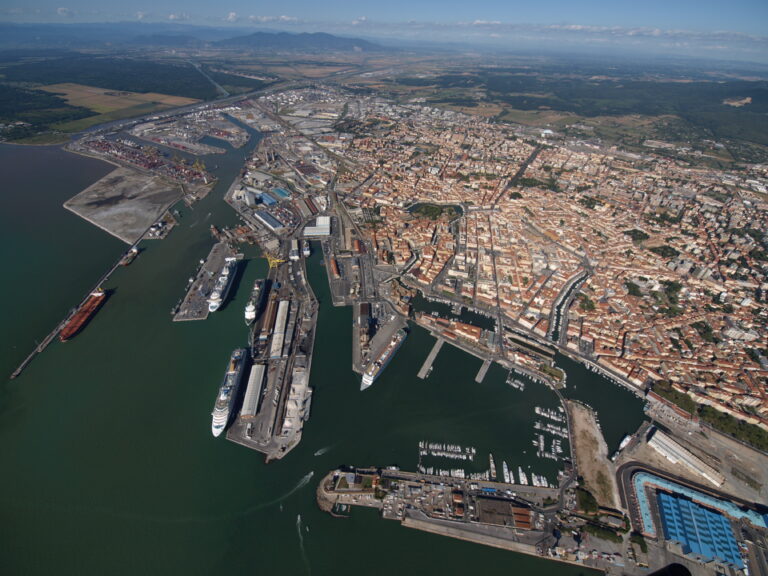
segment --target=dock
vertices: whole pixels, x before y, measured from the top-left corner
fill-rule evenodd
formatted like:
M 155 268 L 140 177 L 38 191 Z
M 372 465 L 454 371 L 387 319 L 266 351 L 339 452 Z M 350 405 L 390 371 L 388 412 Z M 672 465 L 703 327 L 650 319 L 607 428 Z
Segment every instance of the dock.
M 205 261 L 202 265 L 193 281 L 188 285 L 185 297 L 174 313 L 173 322 L 203 320 L 208 317 L 209 313 L 207 300 L 212 291 L 219 273 L 223 266 L 226 258 L 234 256 L 227 243 L 221 242 L 214 245 Z
M 426 379 L 439 352 L 441 348 L 445 341 L 443 338 L 438 338 L 418 373 L 418 377 L 421 379 Z
M 475 379 L 476 383 L 482 383 L 492 363 L 492 360 L 486 359 L 483 363 L 478 372 Z

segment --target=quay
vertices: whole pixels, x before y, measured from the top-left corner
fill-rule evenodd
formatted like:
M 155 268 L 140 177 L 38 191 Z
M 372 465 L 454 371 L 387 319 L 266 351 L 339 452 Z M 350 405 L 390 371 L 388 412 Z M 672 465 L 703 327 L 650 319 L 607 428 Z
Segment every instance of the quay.
M 478 383 L 482 383 L 492 363 L 491 359 L 486 359 L 481 366 L 476 376 L 475 381 Z
M 418 377 L 421 379 L 426 379 L 439 352 L 442 346 L 446 341 L 439 336 L 418 373 Z
M 226 258 L 234 255 L 226 243 L 220 242 L 212 247 L 211 251 L 192 282 L 188 286 L 187 292 L 182 302 L 174 312 L 173 322 L 185 321 L 205 320 L 209 314 L 207 299 L 214 286 L 219 272 L 223 266 Z

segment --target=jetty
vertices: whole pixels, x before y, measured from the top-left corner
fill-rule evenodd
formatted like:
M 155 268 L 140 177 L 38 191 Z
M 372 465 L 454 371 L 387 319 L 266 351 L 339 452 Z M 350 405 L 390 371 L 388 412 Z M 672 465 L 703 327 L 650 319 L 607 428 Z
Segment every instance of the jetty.
M 433 347 L 427 357 L 421 368 L 417 374 L 420 379 L 426 379 L 439 352 L 441 348 L 445 341 L 443 338 L 438 337 Z

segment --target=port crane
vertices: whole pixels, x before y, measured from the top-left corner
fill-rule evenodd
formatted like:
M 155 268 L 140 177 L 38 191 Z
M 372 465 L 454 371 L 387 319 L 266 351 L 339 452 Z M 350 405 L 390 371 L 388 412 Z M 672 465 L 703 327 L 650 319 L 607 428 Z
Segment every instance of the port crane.
M 285 262 L 286 260 L 278 257 L 267 254 L 267 258 L 270 270 L 277 267 L 280 264 Z

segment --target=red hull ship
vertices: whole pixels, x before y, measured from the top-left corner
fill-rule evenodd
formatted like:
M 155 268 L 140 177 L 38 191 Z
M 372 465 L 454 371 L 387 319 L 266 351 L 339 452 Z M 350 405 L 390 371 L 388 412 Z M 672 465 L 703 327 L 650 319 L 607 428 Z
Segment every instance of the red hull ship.
M 102 289 L 98 289 L 90 294 L 86 300 L 66 324 L 62 329 L 59 335 L 59 339 L 64 342 L 75 336 L 98 310 L 103 303 L 106 297 L 106 293 Z

